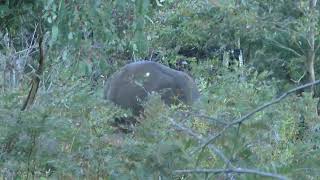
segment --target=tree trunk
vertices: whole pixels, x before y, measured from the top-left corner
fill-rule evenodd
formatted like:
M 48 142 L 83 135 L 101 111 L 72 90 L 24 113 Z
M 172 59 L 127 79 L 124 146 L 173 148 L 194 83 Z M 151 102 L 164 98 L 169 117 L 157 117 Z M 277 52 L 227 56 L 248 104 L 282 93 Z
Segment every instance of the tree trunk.
M 315 72 L 314 68 L 315 60 L 315 32 L 316 22 L 316 18 L 314 18 L 317 0 L 310 0 L 309 3 L 309 14 L 310 22 L 308 31 L 308 35 L 307 39 L 309 44 L 309 49 L 307 50 L 306 57 L 306 69 L 308 77 L 310 83 L 313 82 L 315 82 Z M 311 88 L 311 92 L 314 96 L 315 90 L 314 86 L 313 85 Z
M 311 83 L 315 82 L 315 72 L 314 68 L 315 54 L 314 50 L 311 48 L 310 48 L 307 53 L 306 64 L 306 68 L 309 82 Z M 311 92 L 314 96 L 315 90 L 314 86 L 313 85 L 311 88 Z

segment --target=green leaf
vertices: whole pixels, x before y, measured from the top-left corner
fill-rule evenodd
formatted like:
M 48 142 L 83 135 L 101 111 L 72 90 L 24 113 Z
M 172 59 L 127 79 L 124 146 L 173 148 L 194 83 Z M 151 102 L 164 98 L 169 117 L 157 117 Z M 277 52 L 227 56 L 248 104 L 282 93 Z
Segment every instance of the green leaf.
M 71 40 L 73 39 L 73 32 L 69 32 L 68 35 L 68 39 Z
M 55 42 L 57 40 L 58 36 L 59 30 L 57 25 L 54 25 L 52 28 L 52 35 L 51 42 Z
M 9 11 L 9 9 L 7 5 L 0 5 L 0 15 L 1 17 L 7 15 Z
M 207 151 L 201 151 L 199 155 L 197 157 L 197 164 L 202 161 L 205 161 L 208 156 L 209 155 Z
M 102 72 L 106 72 L 108 67 L 107 63 L 105 62 L 107 61 L 101 60 L 99 62 L 99 66 Z
M 89 76 L 91 72 L 91 68 L 92 70 L 91 65 L 91 64 L 84 62 L 80 62 L 79 65 L 79 73 L 82 75 Z

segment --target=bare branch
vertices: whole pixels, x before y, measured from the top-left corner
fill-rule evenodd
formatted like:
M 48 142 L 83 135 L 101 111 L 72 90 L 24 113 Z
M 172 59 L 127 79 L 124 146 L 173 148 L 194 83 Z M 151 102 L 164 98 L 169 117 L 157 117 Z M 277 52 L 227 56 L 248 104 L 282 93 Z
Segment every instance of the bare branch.
M 181 174 L 199 173 L 203 173 L 208 174 L 206 173 L 217 174 L 223 174 L 221 173 L 228 174 L 232 173 L 241 174 L 251 174 L 258 175 L 260 176 L 273 178 L 283 180 L 287 180 L 288 178 L 284 176 L 276 174 L 264 172 L 256 170 L 239 168 L 235 168 L 231 169 L 191 169 L 179 170 L 175 170 L 174 173 Z
M 278 103 L 286 97 L 291 94 L 300 90 L 316 85 L 320 83 L 320 79 L 316 81 L 311 83 L 304 84 L 306 85 L 299 86 L 288 91 L 282 94 L 282 95 L 275 99 L 261 106 L 246 114 L 242 117 L 238 119 L 234 120 L 234 121 L 227 125 L 217 134 L 216 135 L 209 138 L 206 143 L 204 143 L 201 147 L 201 148 L 203 152 L 204 148 L 213 142 L 220 136 L 229 128 L 237 124 L 241 124 L 242 123 L 258 112 L 274 104 Z
M 300 54 L 295 50 L 291 48 L 286 46 L 275 40 L 267 39 L 270 41 L 275 43 L 275 45 L 281 48 L 291 52 L 298 56 L 299 57 L 303 56 Z
M 291 78 L 290 80 L 294 82 L 295 83 L 300 83 L 301 80 L 305 77 L 306 73 L 306 71 L 304 71 L 303 75 L 297 80 L 295 80 Z
M 317 52 L 319 49 L 320 48 L 320 44 L 318 43 L 315 48 L 315 52 Z
M 270 102 L 263 105 L 257 108 L 251 112 L 250 112 L 241 118 L 238 119 L 231 123 L 231 125 L 237 124 L 241 123 L 256 113 L 274 104 L 278 103 L 289 95 L 303 89 L 316 85 L 320 83 L 320 80 L 317 80 L 317 81 L 310 83 L 304 84 L 306 85 L 299 86 L 288 91 L 284 93 L 280 96 L 274 100 L 270 101 Z
M 23 105 L 21 109 L 22 111 L 26 110 L 27 107 L 32 105 L 33 104 L 35 100 L 36 94 L 38 91 L 40 83 L 40 76 L 43 74 L 44 68 L 45 59 L 43 43 L 43 31 L 41 23 L 38 28 L 39 28 L 39 39 L 38 37 L 39 50 L 40 54 L 39 55 L 39 63 L 38 68 L 35 73 L 31 81 L 31 87 L 28 95 L 26 99 L 23 104 Z
M 38 22 L 35 26 L 34 33 L 33 31 L 31 42 L 28 46 L 29 51 L 28 49 L 27 54 L 28 55 L 29 55 L 31 51 L 35 48 L 35 44 L 37 43 L 34 42 L 36 33 L 37 32 L 38 24 Z
M 228 123 L 224 121 L 217 118 L 211 117 L 207 115 L 204 114 L 190 113 L 192 116 L 208 120 L 218 123 L 224 125 L 228 125 Z
M 201 143 L 203 143 L 205 142 L 202 136 L 194 132 L 189 128 L 185 127 L 182 125 L 178 123 L 173 119 L 172 118 L 168 118 L 171 123 L 175 126 L 176 129 L 180 130 L 196 139 L 197 140 Z M 212 144 L 211 144 L 208 146 L 210 150 L 211 150 L 223 160 L 227 165 L 227 166 L 234 167 L 231 163 L 229 159 L 215 146 Z

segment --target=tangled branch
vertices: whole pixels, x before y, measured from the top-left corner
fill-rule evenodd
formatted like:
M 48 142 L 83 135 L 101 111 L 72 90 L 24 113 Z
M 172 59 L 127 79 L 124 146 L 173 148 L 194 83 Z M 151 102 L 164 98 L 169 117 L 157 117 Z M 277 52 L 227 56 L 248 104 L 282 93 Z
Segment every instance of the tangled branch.
M 189 169 L 179 170 L 175 170 L 174 173 L 180 174 L 199 173 L 203 173 L 208 174 L 206 173 L 217 174 L 223 174 L 221 173 L 228 174 L 233 173 L 240 174 L 251 174 L 258 175 L 260 176 L 273 178 L 281 180 L 285 180 L 289 179 L 287 177 L 271 173 L 268 173 L 256 170 L 240 168 L 235 168 L 231 169 Z
M 37 70 L 35 74 L 32 78 L 31 83 L 31 87 L 28 95 L 21 109 L 22 111 L 26 110 L 28 106 L 31 106 L 34 102 L 40 83 L 40 77 L 43 73 L 44 69 L 44 55 L 43 42 L 43 38 L 42 25 L 41 24 L 37 27 L 39 28 L 38 32 L 39 36 L 38 40 L 39 46 L 39 65 Z
M 236 174 L 234 173 L 241 174 L 253 174 L 266 177 L 270 177 L 282 180 L 288 179 L 284 176 L 283 176 L 276 174 L 261 171 L 257 170 L 241 168 L 236 168 L 231 162 L 224 154 L 224 153 L 215 146 L 213 144 L 209 144 L 208 147 L 211 150 L 223 160 L 227 166 L 232 168 L 222 169 L 194 169 L 186 170 L 188 169 L 182 170 L 178 170 L 172 171 L 177 174 L 198 173 L 208 173 L 219 174 L 223 173 L 228 174 Z M 183 131 L 183 132 L 201 142 L 205 142 L 201 135 L 198 134 L 191 130 L 191 129 L 184 126 L 178 123 L 171 118 L 169 118 L 169 120 L 177 130 Z
M 320 80 L 300 86 L 292 89 L 284 93 L 280 96 L 271 101 L 264 104 L 260 106 L 248 113 L 244 115 L 244 116 L 229 123 L 217 134 L 211 137 L 206 140 L 200 135 L 194 132 L 190 129 L 176 122 L 172 118 L 168 118 L 172 125 L 173 124 L 176 129 L 180 130 L 199 141 L 199 143 L 204 144 L 199 148 L 203 151 L 207 146 L 211 150 L 223 160 L 227 165 L 227 169 L 190 169 L 176 170 L 173 172 L 179 174 L 198 173 L 204 173 L 223 174 L 221 173 L 228 174 L 252 174 L 261 176 L 266 177 L 276 178 L 277 179 L 284 180 L 288 179 L 287 177 L 280 175 L 261 171 L 252 169 L 240 168 L 236 168 L 224 154 L 217 148 L 212 144 L 215 140 L 223 134 L 227 129 L 231 127 L 242 123 L 247 120 L 251 117 L 258 112 L 263 110 L 270 106 L 280 102 L 282 100 L 288 96 L 298 91 L 306 88 L 311 87 L 320 83 Z
M 201 147 L 202 151 L 210 144 L 216 140 L 219 137 L 229 128 L 235 125 L 240 124 L 247 120 L 252 116 L 258 112 L 268 107 L 277 103 L 278 103 L 289 95 L 293 93 L 306 88 L 311 87 L 320 83 L 320 80 L 316 80 L 318 81 L 311 83 L 304 84 L 306 85 L 299 86 L 288 91 L 282 94 L 282 95 L 275 99 L 263 105 L 258 107 L 252 111 L 246 114 L 242 117 L 238 119 L 235 120 L 227 125 L 217 134 L 208 139 Z

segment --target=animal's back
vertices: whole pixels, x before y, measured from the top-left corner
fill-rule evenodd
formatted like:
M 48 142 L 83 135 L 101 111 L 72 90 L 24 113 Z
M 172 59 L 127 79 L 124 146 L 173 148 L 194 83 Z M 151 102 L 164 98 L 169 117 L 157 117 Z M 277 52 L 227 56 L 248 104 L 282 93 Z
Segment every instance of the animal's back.
M 187 104 L 190 104 L 197 99 L 200 95 L 195 83 L 190 76 L 183 72 L 172 69 L 156 62 L 144 61 L 140 61 L 138 62 L 130 63 L 121 68 L 108 79 L 105 89 L 105 98 L 124 108 L 128 108 L 132 109 L 134 114 L 137 115 L 141 112 L 142 108 L 141 104 L 152 91 L 159 93 L 166 104 L 173 104 L 177 99 Z

